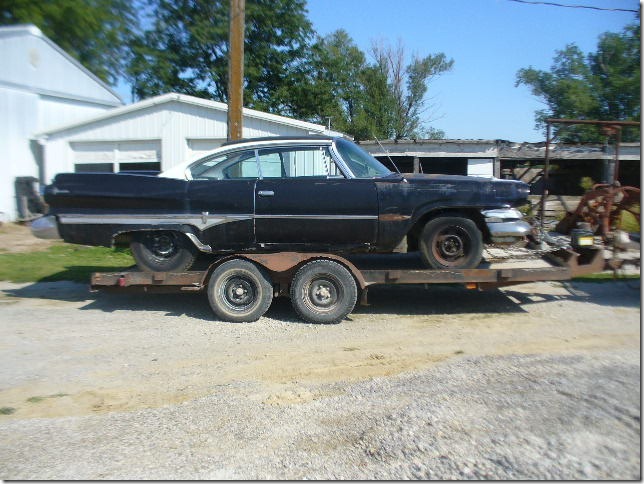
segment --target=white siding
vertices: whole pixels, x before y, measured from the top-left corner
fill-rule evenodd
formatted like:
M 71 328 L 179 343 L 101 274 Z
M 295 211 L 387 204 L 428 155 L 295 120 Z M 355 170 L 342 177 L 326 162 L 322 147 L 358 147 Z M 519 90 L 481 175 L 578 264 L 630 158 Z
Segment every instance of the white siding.
M 227 136 L 227 113 L 221 110 L 179 101 L 170 101 L 131 111 L 52 133 L 46 141 L 46 165 L 48 183 L 57 173 L 73 171 L 75 160 L 74 147 L 82 143 L 100 143 L 147 142 L 151 140 L 160 140 L 160 150 L 161 170 L 166 170 L 185 161 L 195 159 L 211 151 L 225 141 Z M 266 136 L 289 135 L 310 135 L 310 130 L 245 116 L 244 121 L 243 134 L 245 138 Z
M 103 104 L 107 103 L 113 106 L 122 104 L 121 100 L 95 77 L 54 44 L 43 36 L 36 27 L 15 27 L 3 29 L 0 33 L 0 58 L 4 67 L 0 71 L 0 83 L 7 85 L 19 86 L 23 89 L 39 93 L 64 94 L 70 97 L 87 100 L 91 100 Z
M 33 176 L 38 177 L 38 166 L 32 152 L 30 137 L 34 123 L 32 113 L 37 113 L 38 96 L 32 94 L 10 89 L 4 89 L 0 86 L 0 146 L 2 146 L 2 156 L 0 160 L 0 168 L 2 175 L 0 179 L 0 220 L 9 220 L 15 218 L 16 212 L 16 203 L 14 186 L 15 176 Z
M 73 100 L 48 96 L 40 96 L 40 100 L 38 114 L 38 125 L 31 134 L 78 121 L 92 117 L 105 111 L 107 106 L 99 106 L 95 104 Z
M 187 159 L 196 159 L 206 155 L 226 142 L 226 138 L 204 139 L 195 139 L 187 138 L 186 142 L 188 150 L 187 151 Z
M 34 26 L 0 27 L 0 57 L 2 64 L 0 71 L 0 144 L 2 151 L 0 186 L 0 219 L 11 220 L 16 218 L 17 212 L 14 184 L 17 176 L 33 176 L 43 181 L 48 181 L 43 169 L 42 147 L 34 138 L 36 133 L 64 124 L 88 118 L 120 104 L 120 100 L 111 90 L 44 36 Z

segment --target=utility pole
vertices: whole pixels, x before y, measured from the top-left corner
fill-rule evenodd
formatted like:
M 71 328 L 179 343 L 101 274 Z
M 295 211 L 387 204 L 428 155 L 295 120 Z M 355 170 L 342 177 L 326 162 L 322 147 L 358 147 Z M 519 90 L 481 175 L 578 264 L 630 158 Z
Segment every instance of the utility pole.
M 242 139 L 242 133 L 243 85 L 244 45 L 245 5 L 245 0 L 230 0 L 229 25 L 229 53 L 228 76 L 228 97 L 227 136 L 228 141 Z

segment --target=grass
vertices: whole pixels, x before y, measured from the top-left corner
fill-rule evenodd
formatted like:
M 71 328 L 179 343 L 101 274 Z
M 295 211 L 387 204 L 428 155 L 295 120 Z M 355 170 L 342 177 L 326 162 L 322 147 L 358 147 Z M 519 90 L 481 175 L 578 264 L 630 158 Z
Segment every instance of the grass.
M 617 280 L 640 280 L 640 274 L 619 274 L 616 278 L 613 272 L 602 272 L 600 273 L 590 274 L 573 278 L 574 281 L 587 282 L 595 282 L 599 283 L 606 282 L 611 282 Z
M 44 401 L 45 399 L 52 398 L 57 398 L 67 396 L 69 395 L 65 393 L 58 393 L 53 395 L 45 396 L 34 396 L 27 399 L 26 401 L 30 403 L 38 403 Z
M 91 247 L 68 244 L 55 245 L 44 251 L 25 253 L 6 253 L 0 254 L 0 280 L 4 280 L 18 283 L 23 282 L 42 282 L 63 280 L 81 282 L 88 282 L 92 272 L 111 271 L 118 271 L 134 265 L 134 260 L 129 249 L 113 249 L 102 247 Z
M 620 219 L 618 223 L 618 227 L 626 232 L 633 233 L 640 233 L 640 225 L 637 220 L 637 218 L 630 212 L 623 210 L 620 215 Z M 635 212 L 639 214 L 640 210 L 640 205 L 634 205 L 631 209 Z
M 0 410 L 0 415 L 9 415 L 13 414 L 16 410 L 15 408 L 11 407 L 1 407 Z

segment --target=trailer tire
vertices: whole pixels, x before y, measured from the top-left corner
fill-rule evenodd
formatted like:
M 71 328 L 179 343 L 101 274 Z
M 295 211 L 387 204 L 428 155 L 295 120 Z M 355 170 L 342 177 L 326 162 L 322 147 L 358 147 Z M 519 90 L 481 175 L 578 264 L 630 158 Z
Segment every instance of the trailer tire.
M 180 232 L 172 231 L 143 231 L 133 235 L 130 247 L 138 267 L 142 270 L 148 272 L 182 272 L 188 270 L 194 262 L 198 254 L 196 247 Z
M 213 271 L 207 288 L 210 305 L 215 314 L 223 321 L 234 322 L 253 322 L 263 316 L 270 306 L 273 298 L 273 288 L 271 280 L 264 270 L 253 263 L 242 259 L 233 259 L 222 264 Z
M 473 221 L 467 218 L 455 216 L 449 217 L 438 217 L 431 220 L 426 224 L 420 236 L 419 243 L 422 260 L 425 265 L 434 269 L 467 269 L 476 268 L 481 261 L 483 245 L 481 232 Z
M 353 276 L 350 271 L 341 264 L 330 260 L 315 260 L 304 265 L 296 273 L 291 283 L 290 294 L 293 307 L 299 316 L 306 321 L 312 323 L 324 323 L 329 324 L 338 323 L 346 317 L 354 308 L 357 300 L 357 287 Z

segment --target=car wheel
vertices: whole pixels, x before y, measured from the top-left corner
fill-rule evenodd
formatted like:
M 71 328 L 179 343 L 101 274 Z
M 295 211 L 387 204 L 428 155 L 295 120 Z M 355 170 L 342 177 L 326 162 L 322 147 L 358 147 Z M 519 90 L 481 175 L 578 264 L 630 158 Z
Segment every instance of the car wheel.
M 429 221 L 423 229 L 419 242 L 422 259 L 425 265 L 434 269 L 467 269 L 477 267 L 481 261 L 483 245 L 481 232 L 472 220 L 461 217 L 439 217 Z
M 181 233 L 172 231 L 149 231 L 135 234 L 130 244 L 133 255 L 138 266 L 141 270 L 149 272 L 181 272 L 189 269 L 196 259 L 198 252 L 192 243 Z
M 342 265 L 336 262 L 327 260 L 317 260 L 306 264 L 299 269 L 292 280 L 290 291 L 290 295 L 293 307 L 300 317 L 309 323 L 338 323 L 352 311 L 357 301 L 357 286 L 352 274 Z
M 221 320 L 233 322 L 250 322 L 255 321 L 265 314 L 271 304 L 273 297 L 273 287 L 270 279 L 264 271 L 251 262 L 240 259 L 235 259 L 226 262 L 217 267 L 212 273 L 208 286 L 208 296 L 211 307 L 215 313 Z

